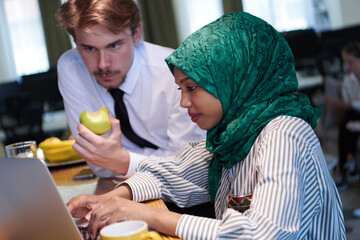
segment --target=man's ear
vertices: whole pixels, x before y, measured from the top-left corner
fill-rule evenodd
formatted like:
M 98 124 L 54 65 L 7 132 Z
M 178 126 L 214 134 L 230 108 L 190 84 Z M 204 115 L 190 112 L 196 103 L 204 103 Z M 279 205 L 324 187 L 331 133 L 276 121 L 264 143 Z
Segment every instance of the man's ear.
M 142 23 L 140 22 L 134 32 L 134 44 L 137 45 L 141 42 L 142 36 Z

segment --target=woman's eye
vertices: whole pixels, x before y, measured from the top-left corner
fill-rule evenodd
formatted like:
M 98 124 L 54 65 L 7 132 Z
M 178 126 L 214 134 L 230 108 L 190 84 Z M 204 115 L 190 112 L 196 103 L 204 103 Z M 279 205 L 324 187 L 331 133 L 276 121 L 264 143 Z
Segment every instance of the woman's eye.
M 187 89 L 189 92 L 196 90 L 198 86 L 188 86 Z
M 199 87 L 196 85 L 194 86 L 187 86 L 182 89 L 183 88 L 179 87 L 177 89 L 181 91 L 191 92 L 197 89 Z

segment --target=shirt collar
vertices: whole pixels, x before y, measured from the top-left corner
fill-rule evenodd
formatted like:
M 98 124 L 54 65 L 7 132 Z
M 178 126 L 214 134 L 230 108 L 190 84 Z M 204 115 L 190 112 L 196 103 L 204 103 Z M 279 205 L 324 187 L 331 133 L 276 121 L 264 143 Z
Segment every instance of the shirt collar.
M 136 86 L 139 79 L 140 72 L 141 66 L 141 60 L 138 48 L 141 43 L 139 45 L 135 46 L 134 51 L 134 57 L 133 62 L 126 76 L 125 81 L 121 84 L 120 89 L 124 91 L 127 94 L 132 94 L 132 93 Z

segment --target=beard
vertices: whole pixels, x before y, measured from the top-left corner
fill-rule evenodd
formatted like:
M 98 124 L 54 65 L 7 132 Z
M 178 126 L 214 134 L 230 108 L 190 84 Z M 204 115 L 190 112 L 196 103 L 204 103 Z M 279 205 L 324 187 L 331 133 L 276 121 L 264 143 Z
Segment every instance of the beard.
M 104 70 L 100 69 L 97 69 L 99 70 L 93 72 L 93 75 L 96 76 L 102 77 L 104 76 L 113 75 L 121 73 L 121 71 L 119 70 L 115 70 L 113 71 L 109 69 Z
M 119 80 L 120 79 L 114 79 L 114 77 L 115 77 L 119 78 L 118 74 L 122 72 L 120 70 L 116 70 L 112 71 L 108 69 L 107 70 L 103 70 L 99 69 L 99 70 L 93 72 L 93 75 L 98 83 L 100 85 L 107 89 L 113 88 L 117 88 L 118 87 L 125 81 L 125 77 Z M 106 79 L 107 76 L 114 76 L 109 79 Z

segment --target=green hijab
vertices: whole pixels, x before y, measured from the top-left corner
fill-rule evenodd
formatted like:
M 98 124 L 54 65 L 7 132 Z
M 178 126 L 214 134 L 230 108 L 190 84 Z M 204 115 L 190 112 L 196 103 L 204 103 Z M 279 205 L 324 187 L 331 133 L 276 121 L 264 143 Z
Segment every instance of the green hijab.
M 209 167 L 209 188 L 212 201 L 214 200 L 220 180 L 223 167 L 231 168 L 246 157 L 259 134 L 271 120 L 281 115 L 293 116 L 301 118 L 315 128 L 317 120 L 321 115 L 321 107 L 314 109 L 306 95 L 296 93 L 298 82 L 295 71 L 293 55 L 285 39 L 270 25 L 264 21 L 247 13 L 229 13 L 200 29 L 191 35 L 165 60 L 173 73 L 173 65 L 222 102 L 223 118 L 219 124 L 207 131 L 206 147 L 214 155 Z

